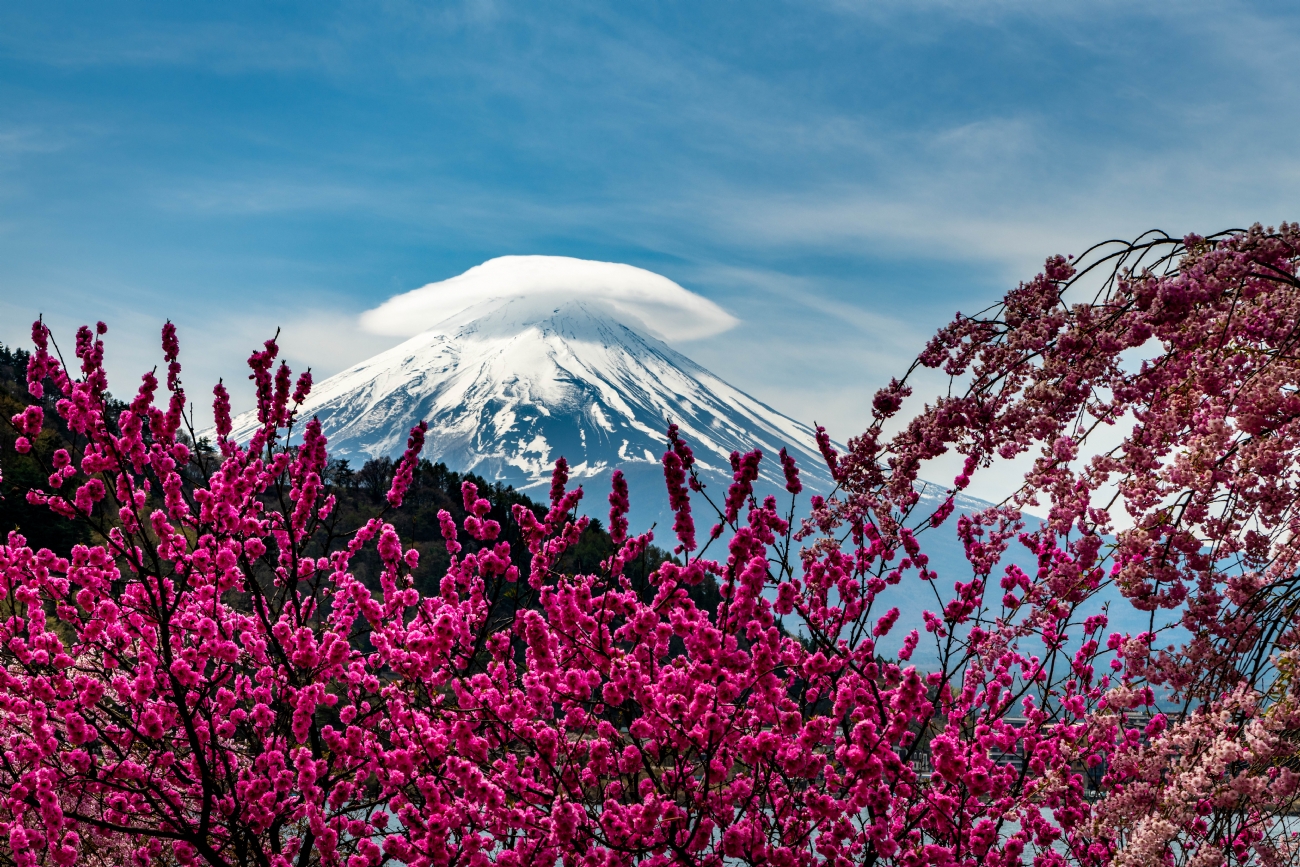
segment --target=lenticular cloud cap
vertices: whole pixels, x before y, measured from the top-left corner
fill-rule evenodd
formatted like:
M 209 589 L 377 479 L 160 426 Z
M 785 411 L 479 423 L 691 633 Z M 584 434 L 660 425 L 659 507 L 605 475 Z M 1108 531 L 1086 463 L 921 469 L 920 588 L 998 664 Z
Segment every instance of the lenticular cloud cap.
M 625 317 L 634 319 L 647 330 L 667 340 L 689 340 L 711 336 L 732 328 L 738 321 L 712 301 L 686 289 L 668 278 L 631 265 L 565 257 L 532 255 L 497 257 L 447 280 L 432 283 L 394 297 L 362 315 L 361 326 L 374 334 L 412 337 L 465 310 L 492 300 L 531 299 L 547 303 L 582 299 L 603 303 Z

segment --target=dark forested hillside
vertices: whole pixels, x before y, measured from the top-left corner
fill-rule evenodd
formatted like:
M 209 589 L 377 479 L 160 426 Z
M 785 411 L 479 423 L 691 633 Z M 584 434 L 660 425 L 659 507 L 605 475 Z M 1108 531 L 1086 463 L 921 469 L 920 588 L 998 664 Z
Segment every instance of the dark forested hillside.
M 466 516 L 461 485 L 469 481 L 494 505 L 489 517 L 502 524 L 502 539 L 511 543 L 521 574 L 528 575 L 527 548 L 519 542 L 510 509 L 518 503 L 541 517 L 547 509 L 513 488 L 491 483 L 475 475 L 457 473 L 441 463 L 421 460 L 402 508 L 392 510 L 386 499 L 396 465 L 390 458 L 379 458 L 355 467 L 347 460 L 331 460 L 322 481 L 338 502 L 320 538 L 321 549 L 330 549 L 372 517 L 380 517 L 420 551 L 420 564 L 413 577 L 422 594 L 438 593 L 438 583 L 450 563 L 437 514 L 446 509 L 460 526 Z M 26 387 L 27 352 L 0 345 L 0 469 L 4 473 L 0 493 L 0 534 L 19 531 L 33 547 L 47 547 L 64 556 L 77 544 L 93 541 L 95 534 L 87 523 L 61 518 L 42 506 L 29 505 L 26 491 L 45 488 L 54 452 L 65 447 L 75 456 L 78 452 L 74 434 L 62 425 L 51 398 L 45 399 L 45 427 L 28 454 L 20 454 L 13 448 L 17 435 L 9 419 L 33 401 Z M 593 571 L 616 550 L 601 521 L 592 520 L 576 545 L 569 549 L 559 567 L 566 573 Z M 624 572 L 638 589 L 648 589 L 648 576 L 669 554 L 652 544 L 638 562 L 630 563 Z M 210 443 L 203 439 L 195 446 L 190 478 L 197 483 L 217 468 L 220 459 Z M 360 579 L 378 588 L 379 556 L 370 548 L 351 562 Z M 717 609 L 717 589 L 711 584 L 692 589 L 698 603 L 711 610 Z M 469 551 L 479 545 L 462 531 L 459 541 Z M 113 420 L 125 405 L 112 400 L 108 414 Z
M 510 512 L 517 503 L 543 517 L 547 509 L 511 487 L 490 483 L 480 477 L 451 471 L 445 464 L 421 460 L 401 509 L 388 509 L 386 499 L 396 464 L 387 457 L 369 460 L 355 470 L 347 460 L 331 460 L 324 480 L 327 490 L 338 499 L 334 520 L 342 532 L 350 531 L 375 515 L 394 525 L 400 536 L 420 551 L 420 564 L 414 575 L 417 589 L 426 594 L 437 594 L 440 578 L 451 561 L 444 544 L 438 515 L 444 509 L 461 525 L 466 515 L 461 486 L 468 481 L 493 505 L 488 517 L 502 524 L 501 540 L 510 542 L 521 574 L 528 575 L 527 547 L 520 540 Z M 599 520 L 592 519 L 576 546 L 570 548 L 557 566 L 565 574 L 596 571 L 601 561 L 615 554 L 615 545 Z M 625 572 L 635 587 L 646 589 L 648 575 L 668 557 L 668 553 L 652 545 L 638 562 L 630 563 Z M 364 581 L 377 581 L 379 566 L 378 555 L 370 549 L 353 561 L 353 567 Z M 470 551 L 479 545 L 462 531 L 458 541 Z M 699 601 L 713 609 L 716 605 L 706 592 Z
M 43 507 L 29 505 L 25 496 L 28 490 L 44 486 L 53 453 L 68 443 L 68 431 L 50 422 L 58 419 L 51 400 L 45 400 L 46 429 L 33 442 L 33 449 L 27 454 L 19 454 L 14 447 L 17 434 L 8 419 L 35 401 L 28 393 L 25 379 L 29 354 L 21 349 L 12 350 L 0 343 L 0 473 L 4 474 L 0 488 L 0 538 L 17 529 L 33 547 L 47 547 L 64 554 L 74 545 L 90 541 L 90 528 L 83 523 L 67 521 Z

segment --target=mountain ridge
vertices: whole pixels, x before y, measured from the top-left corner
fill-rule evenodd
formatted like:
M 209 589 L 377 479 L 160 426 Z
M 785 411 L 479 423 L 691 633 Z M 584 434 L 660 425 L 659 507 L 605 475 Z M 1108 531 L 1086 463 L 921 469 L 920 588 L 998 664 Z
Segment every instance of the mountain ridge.
M 765 454 L 759 486 L 773 492 L 785 486 L 776 452 L 784 446 L 795 456 L 808 487 L 827 492 L 834 486 L 817 448 L 814 430 L 731 385 L 649 333 L 626 322 L 596 299 L 545 301 L 520 297 L 494 300 L 465 309 L 427 331 L 318 383 L 300 410 L 301 417 L 318 416 L 333 455 L 357 459 L 399 455 L 411 427 L 422 419 L 428 423 L 425 456 L 525 491 L 547 485 L 556 457 L 566 457 L 573 482 L 592 484 L 621 467 L 633 485 L 634 511 L 661 519 L 662 509 L 638 509 L 636 500 L 663 499 L 661 463 L 667 426 L 675 422 L 696 453 L 698 471 L 706 485 L 730 483 L 730 452 L 760 448 Z M 237 416 L 232 436 L 243 441 L 257 428 L 255 412 Z

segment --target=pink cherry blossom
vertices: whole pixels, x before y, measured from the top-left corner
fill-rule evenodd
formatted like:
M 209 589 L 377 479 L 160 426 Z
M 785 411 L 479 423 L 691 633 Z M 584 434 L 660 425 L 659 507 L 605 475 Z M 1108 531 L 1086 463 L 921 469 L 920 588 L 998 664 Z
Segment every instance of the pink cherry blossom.
M 506 525 L 473 481 L 462 485 L 463 518 L 437 514 L 448 564 L 423 592 L 413 579 L 421 554 L 390 522 L 410 491 L 427 428 L 414 427 L 379 515 L 341 532 L 326 476 L 329 449 L 319 421 L 297 417 L 312 383 L 280 361 L 274 338 L 248 358 L 260 427 L 247 443 L 231 441 L 230 397 L 219 383 L 213 394 L 220 462 L 212 466 L 188 429 L 176 328 L 163 328 L 164 383 L 148 372 L 126 405 L 109 405 L 101 326 L 76 333 L 77 371 L 66 370 L 43 322 L 33 326 L 27 405 L 9 416 L 14 446 L 42 470 L 27 500 L 94 528 L 95 540 L 60 555 L 10 533 L 0 551 L 0 853 L 15 864 L 406 865 L 928 865 L 1293 863 L 1300 848 L 1281 826 L 1296 804 L 1300 689 L 1294 597 L 1300 421 L 1294 329 L 1300 319 L 1297 227 L 1204 238 L 1150 238 L 1071 261 L 1059 257 L 989 312 L 954 319 L 913 365 L 945 371 L 954 388 L 897 423 L 917 385 L 903 375 L 876 395 L 872 425 L 840 451 L 816 431 L 836 489 L 808 494 L 788 453 L 779 456 L 791 507 L 761 489 L 762 452 L 733 455 L 731 486 L 717 499 L 700 483 L 691 446 L 671 427 L 662 461 L 678 554 L 642 579 L 629 573 L 655 537 L 627 532 L 627 480 L 615 473 L 609 498 L 612 553 L 586 571 L 566 565 L 592 526 L 561 458 L 543 509 L 516 504 Z M 1034 464 L 1007 504 L 962 512 L 959 495 L 996 461 L 1030 452 Z M 956 450 L 964 467 L 938 499 L 920 495 L 928 462 Z M 940 533 L 955 533 L 967 565 L 938 566 L 930 546 Z M 1147 629 L 1114 631 L 1118 604 L 1149 614 Z M 55 422 L 72 435 L 53 451 L 42 445 Z M 694 532 L 698 513 L 717 521 L 701 547 Z M 1093 448 L 1104 428 L 1119 430 L 1119 447 Z M 1044 503 L 1041 523 L 1020 510 Z

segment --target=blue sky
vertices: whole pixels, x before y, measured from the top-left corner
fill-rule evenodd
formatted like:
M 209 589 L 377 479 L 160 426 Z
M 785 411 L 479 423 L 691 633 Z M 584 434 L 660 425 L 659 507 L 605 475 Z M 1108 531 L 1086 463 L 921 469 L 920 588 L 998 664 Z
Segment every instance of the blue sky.
M 219 374 L 237 382 L 246 353 L 279 325 L 291 360 L 327 375 L 394 342 L 360 332 L 355 317 L 390 297 L 504 254 L 555 254 L 629 263 L 661 273 L 720 304 L 742 322 L 734 330 L 677 347 L 775 407 L 848 438 L 867 420 L 870 391 L 899 370 L 953 311 L 981 309 L 1050 255 L 1158 227 L 1176 234 L 1300 218 L 1296 49 L 1300 16 L 1277 12 L 1284 4 L 1095 2 L 510 3 L 480 0 L 460 4 L 366 3 L 5 4 L 0 10 L 0 341 L 23 344 L 29 322 L 41 311 L 70 345 L 74 325 L 103 318 L 110 324 L 110 370 L 123 393 L 156 358 L 156 331 L 166 316 L 179 323 L 191 394 L 204 395 Z

